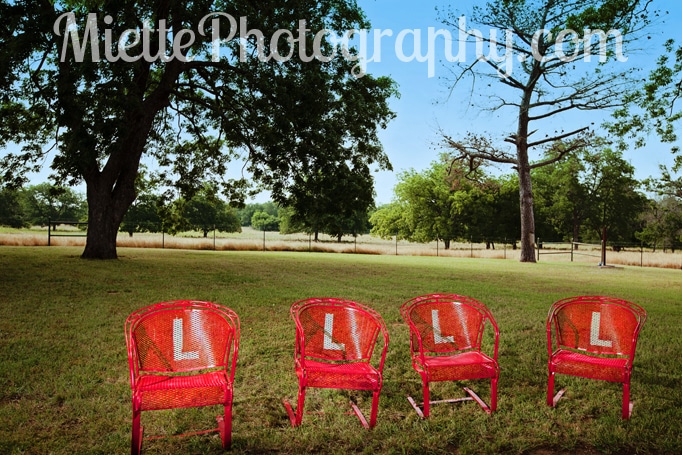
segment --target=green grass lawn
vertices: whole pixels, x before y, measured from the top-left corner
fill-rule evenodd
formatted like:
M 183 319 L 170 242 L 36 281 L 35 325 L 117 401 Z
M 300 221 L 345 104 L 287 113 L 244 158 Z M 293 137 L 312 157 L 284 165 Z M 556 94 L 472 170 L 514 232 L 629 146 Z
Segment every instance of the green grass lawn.
M 682 453 L 682 271 L 633 267 L 604 268 L 578 263 L 523 264 L 507 260 L 307 253 L 186 251 L 119 248 L 120 260 L 104 262 L 80 260 L 81 247 L 0 247 L 0 454 L 121 454 L 129 451 L 131 420 L 129 377 L 123 328 L 127 315 L 139 307 L 170 299 L 204 299 L 228 306 L 239 314 L 243 328 L 235 386 L 233 453 L 460 453 Z M 481 300 L 491 308 L 500 328 L 500 376 L 497 412 L 488 417 L 474 402 L 433 406 L 430 420 L 420 420 L 405 398 L 408 393 L 418 399 L 422 384 L 409 359 L 408 330 L 399 315 L 400 304 L 411 297 L 432 292 L 461 293 Z M 324 414 L 306 414 L 301 427 L 292 429 L 280 400 L 296 398 L 297 383 L 293 368 L 294 326 L 287 311 L 294 301 L 311 296 L 332 296 L 356 300 L 375 308 L 387 322 L 391 338 L 376 429 L 365 431 L 354 416 L 345 414 L 350 395 L 368 412 L 371 397 L 366 393 L 310 389 L 305 410 L 325 410 Z M 630 300 L 646 308 L 649 316 L 640 336 L 632 382 L 633 416 L 628 422 L 620 419 L 621 385 L 557 376 L 557 387 L 569 386 L 556 410 L 546 407 L 547 356 L 545 318 L 552 301 L 578 294 L 605 294 Z M 143 412 L 142 421 L 148 433 L 176 434 L 212 426 L 219 409 Z M 144 441 L 145 454 L 220 453 L 219 435 L 213 435 Z M 464 395 L 459 385 L 441 383 L 432 386 L 432 399 Z M 468 383 L 486 402 L 489 398 L 489 381 Z

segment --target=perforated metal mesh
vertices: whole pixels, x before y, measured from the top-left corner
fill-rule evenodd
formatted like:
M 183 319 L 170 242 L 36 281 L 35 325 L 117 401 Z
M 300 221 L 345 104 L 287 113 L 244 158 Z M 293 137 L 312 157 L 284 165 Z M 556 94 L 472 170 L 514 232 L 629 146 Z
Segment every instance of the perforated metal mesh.
M 140 371 L 174 372 L 189 371 L 226 365 L 232 334 L 232 327 L 221 315 L 196 308 L 162 310 L 148 315 L 139 321 L 133 331 L 133 339 L 137 347 Z
M 162 409 L 225 404 L 231 401 L 233 370 L 236 361 L 239 331 L 238 317 L 231 310 L 208 302 L 174 301 L 153 305 L 139 310 L 131 315 L 126 322 L 126 335 L 131 373 L 131 385 L 133 389 L 133 401 L 140 410 Z
M 365 306 L 352 301 L 330 298 L 312 298 L 292 304 L 291 315 L 296 323 L 297 367 L 299 378 L 306 387 L 370 390 L 380 390 L 382 383 L 381 371 L 386 353 L 388 337 L 383 321 L 377 313 Z M 372 358 L 376 347 L 382 344 L 377 340 L 382 333 L 383 346 L 379 362 Z
M 380 326 L 372 315 L 360 308 L 325 305 L 312 305 L 298 311 L 298 317 L 305 341 L 304 352 L 306 357 L 329 360 L 370 360 L 380 330 Z
M 646 318 L 646 312 L 639 306 L 624 300 L 600 296 L 582 296 L 568 298 L 557 302 L 551 307 L 547 323 L 547 332 L 550 361 L 549 366 L 550 372 L 617 382 L 628 382 L 639 332 Z
M 559 351 L 553 358 L 552 362 L 554 366 L 553 371 L 557 373 L 570 375 L 593 379 L 605 380 L 615 382 L 622 382 L 626 381 L 629 364 L 629 359 L 625 358 L 603 358 L 590 356 L 570 351 Z
M 630 353 L 635 333 L 639 323 L 639 317 L 627 305 L 623 305 L 616 302 L 606 302 L 587 300 L 583 300 L 561 306 L 554 312 L 554 322 L 557 333 L 557 341 L 560 346 L 575 349 L 601 354 L 625 355 Z
M 404 303 L 401 308 L 401 313 L 410 328 L 413 365 L 426 382 L 468 379 L 496 378 L 499 374 L 499 368 L 496 360 L 497 354 L 498 331 L 496 324 L 489 311 L 483 304 L 469 297 L 451 294 L 431 294 L 414 298 Z M 487 321 L 491 326 L 491 330 L 494 334 L 494 350 L 487 355 L 480 350 Z
M 414 306 L 408 314 L 416 330 L 412 336 L 420 336 L 423 350 L 441 353 L 480 348 L 480 344 L 482 336 L 484 318 L 480 311 L 475 308 L 456 301 L 433 301 Z

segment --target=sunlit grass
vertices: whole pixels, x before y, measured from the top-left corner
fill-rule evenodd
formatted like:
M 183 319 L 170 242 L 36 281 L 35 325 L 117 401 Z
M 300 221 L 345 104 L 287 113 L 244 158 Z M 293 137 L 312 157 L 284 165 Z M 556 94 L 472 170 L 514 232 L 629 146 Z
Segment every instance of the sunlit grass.
M 73 453 L 125 453 L 129 450 L 131 415 L 130 394 L 123 325 L 128 314 L 137 308 L 163 300 L 186 298 L 209 300 L 231 307 L 240 315 L 243 329 L 235 392 L 233 453 L 565 453 L 681 453 L 682 445 L 678 422 L 682 421 L 682 371 L 680 327 L 682 323 L 682 277 L 679 270 L 632 267 L 600 268 L 592 264 L 551 261 L 529 264 L 501 260 L 440 257 L 247 251 L 201 251 L 166 249 L 119 248 L 119 261 L 88 261 L 79 259 L 82 247 L 3 247 L 0 255 L 0 453 L 62 454 Z M 489 305 L 501 329 L 498 413 L 488 416 L 472 403 L 433 406 L 431 420 L 421 421 L 407 403 L 406 394 L 419 397 L 422 383 L 410 366 L 407 329 L 399 315 L 399 304 L 413 296 L 434 292 L 453 292 L 472 296 Z M 295 300 L 312 296 L 336 296 L 356 300 L 374 308 L 385 318 L 391 337 L 377 427 L 366 432 L 354 416 L 346 414 L 348 398 L 352 395 L 366 411 L 371 398 L 364 393 L 323 390 L 310 390 L 306 408 L 326 413 L 306 415 L 301 428 L 291 429 L 281 398 L 295 399 L 297 387 L 293 366 L 294 327 L 287 310 Z M 556 410 L 545 406 L 547 348 L 544 323 L 551 302 L 577 294 L 606 294 L 634 301 L 648 310 L 649 318 L 641 334 L 632 382 L 634 413 L 630 421 L 620 420 L 621 385 L 558 376 L 557 386 L 568 386 L 568 392 Z M 171 435 L 211 426 L 218 409 L 147 412 L 142 418 L 149 431 Z M 146 454 L 220 453 L 218 435 L 145 441 Z M 433 389 L 434 399 L 462 394 L 461 389 L 450 384 L 437 384 Z M 490 389 L 486 382 L 469 383 L 487 401 Z

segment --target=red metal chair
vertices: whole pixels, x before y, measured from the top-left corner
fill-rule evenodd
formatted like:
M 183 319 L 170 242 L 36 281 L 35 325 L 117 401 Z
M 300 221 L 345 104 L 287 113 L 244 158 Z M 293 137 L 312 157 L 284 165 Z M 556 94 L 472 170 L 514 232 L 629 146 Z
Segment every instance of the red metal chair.
M 554 396 L 555 373 L 623 383 L 622 419 L 628 419 L 632 411 L 632 404 L 630 400 L 630 381 L 638 336 L 641 328 L 646 319 L 646 312 L 639 305 L 619 299 L 600 296 L 582 296 L 568 298 L 555 302 L 551 307 L 547 318 L 548 364 L 549 373 L 547 397 L 547 404 L 553 408 L 566 390 L 562 389 Z
M 302 420 L 307 387 L 341 389 L 364 390 L 373 392 L 371 413 L 369 424 L 355 402 L 351 401 L 351 407 L 365 428 L 375 427 L 379 397 L 383 381 L 382 375 L 389 339 L 388 333 L 384 322 L 380 315 L 370 308 L 356 302 L 334 298 L 311 298 L 293 303 L 290 312 L 296 326 L 295 353 L 295 370 L 299 381 L 298 400 L 296 412 L 287 400 L 282 400 L 288 413 L 292 426 L 299 426 Z M 380 356 L 373 355 L 377 344 L 381 350 Z
M 219 405 L 223 405 L 223 414 L 217 417 L 218 428 L 186 434 L 200 434 L 219 430 L 223 448 L 229 448 L 231 443 L 233 386 L 240 334 L 239 318 L 231 309 L 209 302 L 179 300 L 160 303 L 142 308 L 132 313 L 126 320 L 125 330 L 131 381 L 133 414 L 131 453 L 136 455 L 141 451 L 143 431 L 140 423 L 142 411 Z
M 420 374 L 423 385 L 423 397 L 422 410 L 412 397 L 408 396 L 409 401 L 420 417 L 425 418 L 429 416 L 431 404 L 474 400 L 489 414 L 496 410 L 497 402 L 497 384 L 499 376 L 498 354 L 499 332 L 497 324 L 488 308 L 482 303 L 469 297 L 452 294 L 430 294 L 414 298 L 401 305 L 401 315 L 409 326 L 411 355 L 413 368 Z M 490 407 L 468 387 L 463 387 L 468 397 L 454 399 L 430 401 L 430 382 L 469 380 L 475 379 L 491 379 L 491 390 Z M 493 335 L 492 357 L 482 352 L 482 343 L 486 330 Z M 485 329 L 488 324 L 491 328 Z

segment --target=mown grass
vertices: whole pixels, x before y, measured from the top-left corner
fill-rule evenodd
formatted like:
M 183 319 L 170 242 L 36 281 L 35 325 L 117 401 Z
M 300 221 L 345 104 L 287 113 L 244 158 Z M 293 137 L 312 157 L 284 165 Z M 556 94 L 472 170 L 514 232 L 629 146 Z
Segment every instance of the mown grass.
M 124 320 L 134 309 L 159 301 L 185 298 L 210 300 L 233 308 L 241 317 L 242 337 L 235 389 L 233 453 L 458 453 L 682 453 L 682 368 L 680 327 L 682 323 L 682 280 L 681 271 L 632 267 L 603 268 L 581 263 L 547 262 L 532 264 L 490 259 L 271 252 L 184 251 L 120 248 L 118 261 L 99 262 L 79 259 L 81 247 L 0 247 L 0 454 L 112 454 L 129 452 L 131 414 L 129 380 L 123 329 Z M 434 406 L 429 421 L 419 420 L 404 396 L 420 396 L 421 384 L 409 361 L 407 328 L 399 316 L 399 304 L 413 296 L 433 292 L 455 292 L 478 298 L 491 308 L 501 330 L 498 412 L 489 417 L 473 403 Z M 301 428 L 291 429 L 281 398 L 295 399 L 297 384 L 293 370 L 293 324 L 287 313 L 292 302 L 309 296 L 336 296 L 360 301 L 378 310 L 386 320 L 391 337 L 377 427 L 366 432 L 354 416 L 345 414 L 350 395 L 367 411 L 371 397 L 363 393 L 314 389 L 309 392 L 305 409 L 327 411 L 323 414 L 306 414 Z M 632 384 L 633 416 L 628 422 L 620 419 L 621 386 L 617 384 L 559 377 L 557 385 L 570 387 L 556 410 L 545 406 L 547 348 L 544 319 L 552 301 L 577 294 L 607 294 L 634 301 L 645 308 L 650 316 L 641 334 Z M 175 434 L 211 426 L 218 409 L 143 412 L 143 423 L 148 433 Z M 221 453 L 218 435 L 144 441 L 145 454 Z M 461 394 L 461 390 L 450 383 L 433 386 L 433 399 Z M 490 387 L 483 381 L 469 384 L 487 401 Z

